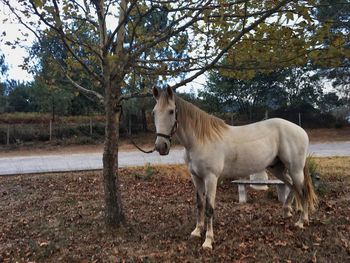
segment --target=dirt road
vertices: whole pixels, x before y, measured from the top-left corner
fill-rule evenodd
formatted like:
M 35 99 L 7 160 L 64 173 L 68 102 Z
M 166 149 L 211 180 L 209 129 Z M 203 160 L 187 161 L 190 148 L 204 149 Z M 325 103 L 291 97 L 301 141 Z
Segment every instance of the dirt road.
M 43 155 L 20 156 L 2 157 L 0 159 L 0 175 L 28 174 L 33 173 L 60 172 L 69 171 L 98 170 L 102 168 L 102 151 L 97 152 L 79 153 L 66 153 Z M 153 164 L 179 164 L 184 162 L 183 160 L 184 150 L 180 148 L 171 149 L 169 156 L 161 156 L 157 153 L 145 154 L 135 151 L 119 152 L 119 167 L 134 166 L 142 166 L 148 163 Z M 313 156 L 318 156 L 322 157 L 331 156 L 350 156 L 350 141 L 344 142 L 320 143 L 311 144 L 309 151 Z

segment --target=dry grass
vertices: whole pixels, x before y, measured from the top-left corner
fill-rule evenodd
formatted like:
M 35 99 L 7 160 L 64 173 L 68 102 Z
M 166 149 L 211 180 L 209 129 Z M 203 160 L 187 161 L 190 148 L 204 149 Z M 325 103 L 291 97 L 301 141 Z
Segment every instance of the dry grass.
M 342 178 L 350 178 L 350 158 L 348 157 L 327 157 L 323 158 L 314 158 L 315 162 L 317 163 L 319 172 L 322 176 L 323 178 L 332 177 L 337 176 L 335 177 Z

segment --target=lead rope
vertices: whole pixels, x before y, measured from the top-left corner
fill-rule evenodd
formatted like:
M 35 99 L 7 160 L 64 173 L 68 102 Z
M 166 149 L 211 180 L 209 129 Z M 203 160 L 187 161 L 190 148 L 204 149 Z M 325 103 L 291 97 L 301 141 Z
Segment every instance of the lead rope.
M 135 143 L 135 141 L 133 140 L 129 134 L 129 132 L 127 128 L 125 128 L 126 132 L 126 136 L 136 148 L 142 152 L 147 154 L 152 153 L 155 151 L 155 146 L 152 150 L 148 150 L 148 151 L 143 149 Z M 121 112 L 120 116 L 120 120 L 124 112 L 123 111 L 122 105 L 117 105 L 118 109 L 119 107 Z
M 156 133 L 157 136 L 160 136 L 165 138 L 169 140 L 171 144 L 171 138 L 175 133 L 176 132 L 178 127 L 177 114 L 177 108 L 175 111 L 175 122 L 171 130 L 171 131 L 170 135 L 160 134 L 162 133 Z M 156 150 L 155 147 L 151 150 L 147 150 L 149 151 L 143 149 L 135 143 L 135 141 L 130 137 L 129 132 L 127 128 L 125 128 L 127 132 L 126 131 L 126 136 L 137 149 L 144 153 L 148 154 L 152 153 Z M 121 116 L 123 113 L 122 107 L 121 105 L 117 106 L 121 108 Z
M 147 154 L 152 153 L 155 151 L 155 146 L 152 150 L 148 150 L 148 151 L 143 149 L 136 144 L 130 136 L 128 136 L 131 142 L 136 148 L 142 152 Z

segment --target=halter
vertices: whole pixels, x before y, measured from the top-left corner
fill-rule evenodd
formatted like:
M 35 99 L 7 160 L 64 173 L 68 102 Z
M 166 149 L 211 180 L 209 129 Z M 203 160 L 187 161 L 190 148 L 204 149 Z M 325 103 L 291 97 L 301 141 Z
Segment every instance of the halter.
M 171 142 L 172 137 L 176 132 L 178 128 L 178 124 L 177 115 L 178 112 L 176 107 L 175 110 L 175 121 L 172 127 L 171 131 L 169 135 L 161 133 L 156 133 L 156 134 L 157 137 L 161 137 L 165 138 Z
M 172 127 L 171 131 L 169 135 L 161 133 L 156 133 L 156 136 L 162 137 L 167 139 L 171 143 L 172 136 L 175 134 L 178 128 L 178 123 L 177 114 L 178 112 L 176 106 L 175 109 L 175 121 L 173 126 Z M 132 143 L 136 148 L 142 152 L 147 154 L 152 153 L 156 150 L 155 147 L 151 150 L 145 150 L 140 147 L 130 138 L 129 138 Z

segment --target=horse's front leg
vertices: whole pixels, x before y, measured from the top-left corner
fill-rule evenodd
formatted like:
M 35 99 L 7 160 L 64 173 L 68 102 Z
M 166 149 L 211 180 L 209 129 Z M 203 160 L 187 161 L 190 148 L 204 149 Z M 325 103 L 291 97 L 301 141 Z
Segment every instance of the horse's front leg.
M 201 234 L 204 229 L 204 216 L 205 196 L 205 187 L 203 179 L 198 177 L 195 175 L 191 174 L 192 179 L 194 184 L 196 188 L 196 192 L 197 212 L 197 219 L 196 228 L 192 231 L 191 236 L 192 237 L 201 237 Z
M 217 178 L 214 174 L 210 174 L 205 179 L 205 193 L 206 197 L 205 214 L 207 218 L 207 228 L 205 241 L 202 246 L 204 248 L 212 249 L 212 244 L 214 241 L 213 224 L 213 220 L 215 205 L 215 201 L 217 186 Z

